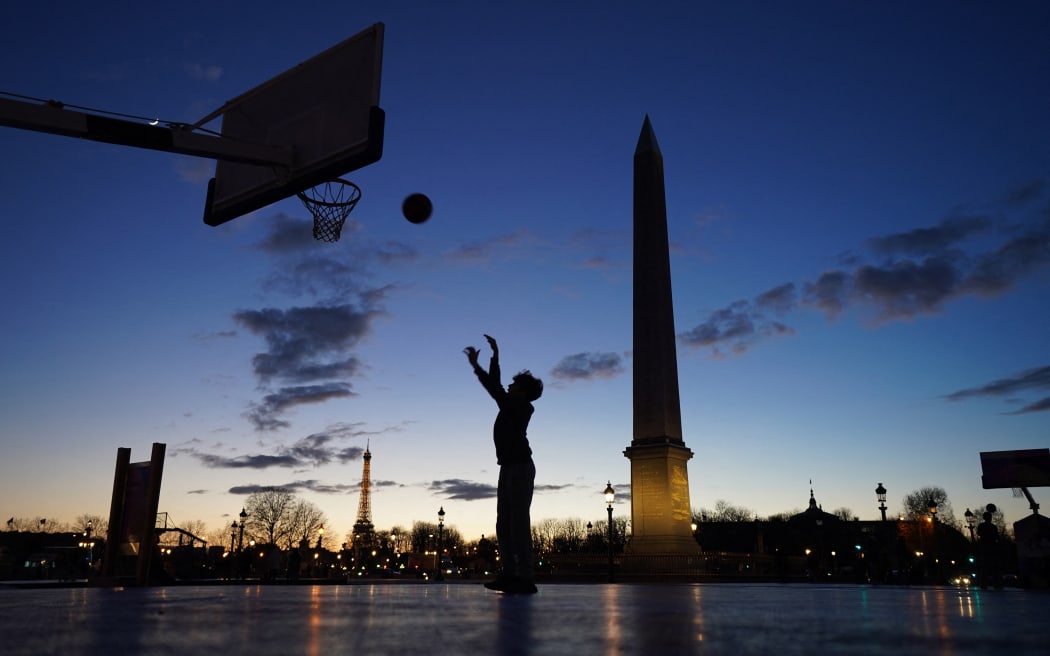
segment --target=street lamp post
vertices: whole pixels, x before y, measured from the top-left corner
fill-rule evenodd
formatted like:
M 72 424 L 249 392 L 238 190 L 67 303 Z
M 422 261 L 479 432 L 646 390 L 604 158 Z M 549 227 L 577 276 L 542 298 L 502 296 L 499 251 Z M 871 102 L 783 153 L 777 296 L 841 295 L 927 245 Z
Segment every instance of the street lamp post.
M 608 522 L 608 549 L 609 571 L 609 582 L 614 582 L 613 538 L 614 534 L 613 521 L 612 517 L 614 498 L 615 500 L 615 492 L 609 481 L 604 492 L 605 500 L 607 504 Z
M 970 534 L 971 542 L 975 542 L 975 527 L 977 523 L 977 517 L 968 507 L 964 514 L 966 524 Z
M 438 512 L 439 523 L 438 526 L 437 561 L 437 569 L 436 580 L 443 580 L 443 564 L 442 560 L 443 548 L 443 527 L 445 512 L 442 505 Z
M 89 550 L 88 563 L 89 567 L 93 564 L 94 560 L 93 555 L 94 542 L 92 540 L 93 526 L 92 522 L 88 521 L 84 533 Z
M 242 510 L 239 514 L 240 519 L 241 519 L 240 523 L 238 543 L 238 551 L 243 550 L 243 539 L 245 526 L 248 515 L 242 506 Z
M 938 504 L 932 497 L 928 501 L 928 508 L 930 515 L 931 529 L 930 556 L 933 562 L 930 566 L 930 570 L 934 583 L 939 582 L 939 559 L 937 556 L 938 547 L 937 540 L 937 518 Z
M 318 551 L 322 549 L 322 542 L 325 529 L 324 528 L 323 524 L 318 527 L 318 535 L 316 547 Z
M 887 508 L 885 504 L 887 491 L 881 482 L 880 482 L 875 490 L 879 504 L 879 509 L 881 513 L 881 517 L 882 521 L 886 521 L 886 512 Z
M 235 542 L 237 534 L 238 527 L 238 523 L 235 519 L 231 526 L 231 541 L 229 550 L 231 554 L 235 552 Z

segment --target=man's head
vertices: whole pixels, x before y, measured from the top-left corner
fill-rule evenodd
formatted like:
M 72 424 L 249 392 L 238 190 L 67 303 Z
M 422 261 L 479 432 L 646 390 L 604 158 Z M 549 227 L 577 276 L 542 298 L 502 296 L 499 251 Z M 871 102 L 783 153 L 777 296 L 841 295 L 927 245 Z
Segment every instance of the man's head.
M 529 370 L 523 370 L 514 376 L 511 383 L 508 387 L 508 391 L 512 393 L 519 394 L 531 402 L 540 398 L 543 392 L 543 384 L 541 380 L 533 376 Z

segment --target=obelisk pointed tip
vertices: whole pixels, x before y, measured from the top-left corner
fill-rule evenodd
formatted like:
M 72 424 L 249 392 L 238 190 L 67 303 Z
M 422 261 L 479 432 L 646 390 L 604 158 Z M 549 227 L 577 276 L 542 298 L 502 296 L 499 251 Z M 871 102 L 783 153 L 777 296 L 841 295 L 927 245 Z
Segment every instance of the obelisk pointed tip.
M 640 136 L 636 147 L 635 156 L 643 153 L 650 152 L 659 154 L 660 150 L 648 114 L 646 114 L 643 123 Z

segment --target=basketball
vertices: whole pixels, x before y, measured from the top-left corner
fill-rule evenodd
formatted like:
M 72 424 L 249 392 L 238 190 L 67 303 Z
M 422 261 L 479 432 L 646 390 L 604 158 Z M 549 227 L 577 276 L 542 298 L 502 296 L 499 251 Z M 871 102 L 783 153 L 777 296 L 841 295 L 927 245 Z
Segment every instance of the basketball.
M 413 193 L 405 198 L 402 205 L 402 211 L 405 218 L 410 222 L 414 224 L 422 224 L 430 218 L 433 208 L 431 200 L 425 195 L 421 193 Z

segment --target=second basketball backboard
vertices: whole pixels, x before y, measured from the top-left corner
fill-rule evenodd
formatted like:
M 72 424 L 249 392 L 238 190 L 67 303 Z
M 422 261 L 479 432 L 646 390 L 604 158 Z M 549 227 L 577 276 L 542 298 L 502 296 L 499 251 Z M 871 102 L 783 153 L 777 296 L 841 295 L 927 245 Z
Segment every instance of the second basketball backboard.
M 980 452 L 982 468 L 982 485 L 984 489 L 1007 488 L 1018 488 L 1050 486 L 1050 448 L 1004 451 Z
M 283 154 L 279 163 L 263 165 L 220 159 L 209 184 L 204 217 L 205 224 L 216 226 L 377 161 L 383 156 L 384 113 L 379 105 L 384 25 L 378 23 L 230 101 L 197 123 L 201 125 L 222 115 L 221 136 L 225 141 L 270 147 Z

